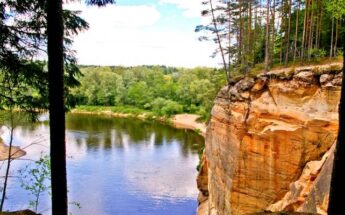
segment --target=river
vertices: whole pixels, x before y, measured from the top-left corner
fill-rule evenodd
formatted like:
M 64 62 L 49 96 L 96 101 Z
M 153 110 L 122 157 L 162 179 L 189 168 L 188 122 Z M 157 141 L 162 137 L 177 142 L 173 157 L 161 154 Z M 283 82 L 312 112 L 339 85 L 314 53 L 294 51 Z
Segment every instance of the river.
M 198 154 L 203 143 L 203 138 L 194 132 L 175 128 L 156 122 L 145 122 L 140 120 L 130 119 L 112 118 L 107 116 L 72 114 L 68 114 L 66 118 L 67 164 L 69 191 L 69 201 L 80 203 L 81 209 L 71 203 L 70 210 L 73 214 L 90 215 L 114 215 L 118 214 L 135 215 L 194 215 L 197 207 L 196 168 L 199 159 Z M 11 175 L 18 176 L 18 170 L 24 168 L 30 161 L 25 159 L 38 160 L 42 155 L 49 154 L 49 128 L 47 118 L 44 114 L 37 123 L 20 123 L 16 127 L 14 134 L 14 145 L 22 147 L 30 145 L 27 149 L 27 155 L 21 160 L 13 161 L 11 168 Z M 34 198 L 29 193 L 21 188 L 17 178 L 11 178 L 5 203 L 5 210 L 15 210 L 27 208 L 29 200 Z M 37 211 L 43 214 L 50 214 L 49 194 L 43 194 Z M 0 134 L 5 143 L 9 141 L 8 127 L 2 126 Z M 0 170 L 3 174 L 4 164 Z

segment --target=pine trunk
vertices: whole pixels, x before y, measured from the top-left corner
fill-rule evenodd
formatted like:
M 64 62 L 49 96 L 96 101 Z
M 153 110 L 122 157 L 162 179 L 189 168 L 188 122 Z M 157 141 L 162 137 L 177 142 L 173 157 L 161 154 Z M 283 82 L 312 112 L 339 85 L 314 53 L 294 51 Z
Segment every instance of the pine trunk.
M 296 17 L 295 32 L 294 47 L 294 53 L 293 60 L 295 63 L 297 52 L 297 48 L 298 32 L 298 26 L 299 16 L 300 4 L 300 0 L 298 0 L 298 6 L 296 12 Z
M 333 56 L 333 44 L 334 30 L 334 18 L 332 18 L 332 23 L 331 38 L 330 53 L 330 58 L 334 57 Z
M 242 10 L 242 0 L 240 0 L 239 3 L 239 32 L 239 61 L 240 59 L 239 65 L 243 66 L 243 27 Z
M 276 33 L 275 22 L 275 18 L 276 12 L 275 14 L 276 8 L 276 0 L 273 0 L 272 21 L 273 21 L 272 26 L 272 44 L 270 45 L 271 47 L 270 58 L 273 59 L 274 59 L 274 53 L 273 51 L 275 47 Z M 272 65 L 272 62 L 271 63 Z
M 265 45 L 265 72 L 268 72 L 269 66 L 269 33 L 270 17 L 269 18 L 270 10 L 270 0 L 267 0 L 266 11 L 266 36 L 265 40 L 266 38 Z
M 67 189 L 66 166 L 65 137 L 65 118 L 64 95 L 64 85 L 63 76 L 64 70 L 63 47 L 63 35 L 64 29 L 62 13 L 62 0 L 57 0 L 53 1 L 47 1 L 47 14 L 48 50 L 48 72 L 49 90 L 50 136 L 51 175 L 52 201 L 52 215 L 67 215 L 68 210 L 67 201 Z
M 312 59 L 311 58 L 311 51 L 313 47 L 312 48 L 313 38 L 313 31 L 314 21 L 314 17 L 313 2 L 315 1 L 311 0 L 310 11 L 311 15 L 310 16 L 309 22 L 310 22 L 309 26 L 308 41 L 308 51 L 307 49 L 308 56 L 308 60 Z
M 308 11 L 308 3 L 309 1 L 307 0 L 306 2 L 304 14 L 304 18 L 303 31 L 302 39 L 301 50 L 301 60 L 303 60 L 305 55 L 305 46 L 306 36 L 307 36 L 306 34 L 307 30 L 306 32 L 307 27 Z
M 334 45 L 334 49 L 333 54 L 335 58 L 337 55 L 337 44 L 338 40 L 339 28 L 339 19 L 336 19 L 336 27 L 335 34 Z
M 291 6 L 292 2 L 293 1 L 289 0 L 288 11 L 288 21 L 287 34 L 286 47 L 285 60 L 285 64 L 287 64 L 289 59 L 289 54 L 290 42 L 290 38 L 291 22 Z
M 321 0 L 320 2 L 320 16 L 319 20 L 320 18 L 319 25 L 318 33 L 317 48 L 321 47 L 320 46 L 321 36 L 322 23 L 323 13 L 323 7 L 322 3 L 323 4 Z

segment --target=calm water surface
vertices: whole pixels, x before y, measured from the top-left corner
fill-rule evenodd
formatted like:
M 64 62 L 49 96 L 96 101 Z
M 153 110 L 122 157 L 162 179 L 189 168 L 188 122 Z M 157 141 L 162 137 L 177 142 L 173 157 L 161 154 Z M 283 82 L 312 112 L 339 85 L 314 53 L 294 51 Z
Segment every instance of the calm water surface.
M 195 168 L 198 163 L 198 153 L 203 142 L 203 138 L 199 136 L 194 132 L 183 130 L 179 130 L 154 122 L 145 122 L 129 119 L 117 119 L 104 116 L 69 114 L 67 118 L 67 141 L 69 196 L 69 201 L 75 201 L 81 204 L 81 210 L 70 204 L 70 209 L 73 214 L 92 215 L 114 214 L 139 215 L 190 215 L 195 214 L 197 204 L 196 200 L 198 192 L 195 185 L 196 172 Z M 16 126 L 14 144 L 23 147 L 35 143 L 27 149 L 27 155 L 23 158 L 32 159 L 37 159 L 43 154 L 49 154 L 49 129 L 46 116 L 42 116 L 41 122 L 33 124 L 23 124 Z M 29 199 L 34 199 L 18 185 L 17 179 L 12 178 L 9 186 L 8 197 L 5 203 L 5 208 L 11 210 L 27 208 Z M 44 214 L 50 214 L 49 195 L 43 195 L 38 211 Z M 14 161 L 12 165 L 12 175 L 16 175 L 19 169 L 24 167 L 29 161 Z M 3 126 L 0 134 L 6 143 L 9 139 L 8 129 Z

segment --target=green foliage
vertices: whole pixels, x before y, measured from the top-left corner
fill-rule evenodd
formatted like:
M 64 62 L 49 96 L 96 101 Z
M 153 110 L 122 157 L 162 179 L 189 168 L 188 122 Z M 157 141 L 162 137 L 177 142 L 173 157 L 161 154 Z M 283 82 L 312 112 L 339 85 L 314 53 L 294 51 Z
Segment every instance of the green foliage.
M 47 32 L 46 5 L 47 1 L 35 0 L 24 0 L 22 1 L 1 1 L 0 6 L 0 108 L 6 108 L 10 105 L 27 111 L 34 112 L 48 108 L 48 75 L 46 62 L 32 60 L 40 56 L 44 56 L 47 44 Z M 64 45 L 64 53 L 65 75 L 64 73 L 65 87 L 66 109 L 72 107 L 75 103 L 75 99 L 69 93 L 69 88 L 80 85 L 75 76 L 81 75 L 79 69 L 76 65 L 76 60 L 70 48 L 73 41 L 73 37 L 83 30 L 89 27 L 87 22 L 79 17 L 79 12 L 74 11 L 64 10 L 63 15 L 65 24 Z
M 151 103 L 152 111 L 158 115 L 165 116 L 170 116 L 174 114 L 181 113 L 183 110 L 183 106 L 176 102 L 168 99 L 160 98 L 160 97 L 156 99 Z
M 215 42 L 215 50 L 211 56 L 221 56 L 219 63 L 221 63 L 227 76 L 229 82 L 240 73 L 247 75 L 250 70 L 254 68 L 263 67 L 263 70 L 270 70 L 273 66 L 282 65 L 286 67 L 291 63 L 295 64 L 304 65 L 310 62 L 317 62 L 327 56 L 332 58 L 339 56 L 338 53 L 343 48 L 341 39 L 345 37 L 345 29 L 343 24 L 345 13 L 345 0 L 320 0 L 300 1 L 296 0 L 284 1 L 222 1 L 211 0 L 203 2 L 202 15 L 208 18 L 209 21 L 201 25 L 196 26 L 195 32 L 203 32 L 200 37 L 201 42 L 206 40 Z
M 337 19 L 341 19 L 345 14 L 345 0 L 327 0 L 326 3 L 326 10 L 331 13 L 333 17 Z
M 84 67 L 80 67 L 83 75 L 80 79 L 81 86 L 72 90 L 72 94 L 77 100 L 77 104 L 82 106 L 76 109 L 88 109 L 87 111 L 92 111 L 89 109 L 108 110 L 114 112 L 139 114 L 145 112 L 151 112 L 159 116 L 169 116 L 173 114 L 184 112 L 202 114 L 206 119 L 212 107 L 213 101 L 218 91 L 225 83 L 223 74 L 220 70 L 207 68 L 182 69 L 172 68 L 161 66 L 141 66 L 129 68 L 121 67 Z
M 316 48 L 312 49 L 309 50 L 311 57 L 316 58 L 314 59 L 319 59 L 325 57 L 327 53 L 326 50 L 322 49 L 314 49 Z
M 47 156 L 43 156 L 38 160 L 34 162 L 34 165 L 28 165 L 23 169 L 19 170 L 21 187 L 30 193 L 34 198 L 34 199 L 29 200 L 29 207 L 36 211 L 37 212 L 38 207 L 41 195 L 47 192 L 50 193 L 50 179 L 51 181 L 50 174 L 51 176 L 50 158 Z

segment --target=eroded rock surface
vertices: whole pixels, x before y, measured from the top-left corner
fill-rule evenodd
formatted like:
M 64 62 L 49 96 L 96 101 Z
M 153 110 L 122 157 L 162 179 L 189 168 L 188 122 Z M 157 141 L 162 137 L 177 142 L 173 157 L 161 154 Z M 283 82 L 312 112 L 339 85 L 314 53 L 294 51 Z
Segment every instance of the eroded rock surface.
M 268 209 L 279 211 L 285 210 L 318 213 L 322 213 L 328 200 L 327 180 L 330 173 L 322 169 L 332 163 L 325 154 L 336 140 L 338 125 L 338 104 L 340 96 L 341 75 L 339 68 L 331 67 L 327 68 L 320 68 L 315 73 L 315 68 L 309 67 L 293 71 L 286 70 L 259 76 L 255 78 L 244 78 L 230 87 L 224 87 L 219 93 L 216 99 L 206 136 L 205 160 L 207 171 L 202 170 L 199 175 L 203 182 L 207 174 L 207 192 L 203 184 L 202 193 L 207 193 L 209 198 L 202 198 L 203 214 L 219 215 L 242 214 L 252 213 Z M 291 198 L 286 198 L 290 191 Z M 296 183 L 300 179 L 301 183 Z

